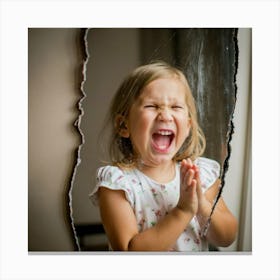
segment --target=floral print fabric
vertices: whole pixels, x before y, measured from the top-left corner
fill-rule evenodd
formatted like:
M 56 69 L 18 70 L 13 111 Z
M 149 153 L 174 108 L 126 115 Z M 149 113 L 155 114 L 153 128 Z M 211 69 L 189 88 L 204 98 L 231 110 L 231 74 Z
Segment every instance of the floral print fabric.
M 176 164 L 176 174 L 173 180 L 166 184 L 160 184 L 148 177 L 137 169 L 123 170 L 115 166 L 108 166 L 102 167 L 97 170 L 97 182 L 93 191 L 90 196 L 94 204 L 98 204 L 98 200 L 97 191 L 100 186 L 115 190 L 123 190 L 127 199 L 134 211 L 138 225 L 138 230 L 140 232 L 155 225 L 161 219 L 172 209 L 176 206 L 179 198 L 180 186 L 180 163 Z M 200 226 L 196 217 L 194 217 L 186 228 L 179 237 L 176 243 L 170 250 L 173 251 L 208 251 L 208 245 L 206 241 L 200 237 Z M 206 191 L 216 180 L 220 174 L 220 166 L 216 161 L 200 157 L 194 163 L 199 167 L 202 187 L 202 191 Z

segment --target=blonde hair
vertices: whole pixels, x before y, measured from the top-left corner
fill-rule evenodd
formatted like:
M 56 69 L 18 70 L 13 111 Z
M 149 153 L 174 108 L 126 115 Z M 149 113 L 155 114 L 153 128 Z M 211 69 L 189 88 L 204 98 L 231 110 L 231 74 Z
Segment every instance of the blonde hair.
M 111 138 L 109 145 L 110 158 L 114 164 L 124 167 L 130 167 L 135 165 L 136 161 L 136 154 L 134 153 L 132 144 L 129 138 L 120 137 L 119 132 L 123 123 L 117 124 L 116 122 L 116 118 L 121 115 L 125 120 L 128 116 L 131 108 L 133 104 L 141 94 L 144 88 L 151 82 L 160 78 L 177 78 L 185 87 L 186 91 L 186 102 L 189 112 L 189 117 L 191 121 L 191 125 L 190 134 L 172 160 L 180 161 L 186 158 L 190 158 L 194 160 L 204 152 L 206 144 L 205 137 L 198 123 L 195 102 L 186 78 L 182 71 L 164 62 L 161 61 L 137 67 L 131 74 L 126 77 L 118 89 L 111 103 L 107 120 L 111 126 Z

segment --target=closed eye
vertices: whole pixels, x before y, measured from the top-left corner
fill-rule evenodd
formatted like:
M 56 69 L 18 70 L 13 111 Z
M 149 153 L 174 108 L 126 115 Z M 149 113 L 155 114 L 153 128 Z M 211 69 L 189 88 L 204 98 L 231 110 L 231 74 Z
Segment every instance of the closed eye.
M 149 105 L 145 105 L 144 108 L 158 108 L 158 106 L 157 105 L 147 104 Z
M 172 109 L 184 109 L 184 107 L 180 105 L 174 105 L 173 104 Z

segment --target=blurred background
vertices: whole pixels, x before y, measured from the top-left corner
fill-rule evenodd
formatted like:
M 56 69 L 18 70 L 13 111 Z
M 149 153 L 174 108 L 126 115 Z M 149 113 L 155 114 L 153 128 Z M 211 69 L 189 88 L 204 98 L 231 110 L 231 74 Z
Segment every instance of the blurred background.
M 225 160 L 228 156 L 227 149 L 231 126 L 230 121 L 233 116 L 234 132 L 231 143 L 231 151 L 228 170 L 225 174 L 225 184 L 223 195 L 229 207 L 239 221 L 239 232 L 237 240 L 229 248 L 215 248 L 222 251 L 251 251 L 251 127 L 251 29 L 143 29 L 135 28 L 89 29 L 86 33 L 85 29 L 43 29 L 31 28 L 28 33 L 29 129 L 28 245 L 29 251 L 72 251 L 77 249 L 98 251 L 107 249 L 107 242 L 100 220 L 98 209 L 92 205 L 88 196 L 95 183 L 95 172 L 105 158 L 97 141 L 110 100 L 125 75 L 139 65 L 155 59 L 162 59 L 178 67 L 182 68 L 188 78 L 194 95 L 197 100 L 201 125 L 207 137 L 207 144 L 206 156 L 216 159 L 223 166 Z M 81 89 L 83 63 L 86 57 L 86 46 L 88 56 L 83 89 L 86 96 L 81 103 L 83 111 L 80 126 L 85 141 L 81 148 L 77 167 L 78 147 L 83 139 L 74 124 L 81 112 L 78 108 L 78 102 L 83 96 Z M 75 225 L 76 240 L 74 236 L 71 223 Z M 236 89 L 235 78 L 237 86 L 237 101 L 235 94 Z M 237 59 L 238 57 L 238 70 L 236 75 Z

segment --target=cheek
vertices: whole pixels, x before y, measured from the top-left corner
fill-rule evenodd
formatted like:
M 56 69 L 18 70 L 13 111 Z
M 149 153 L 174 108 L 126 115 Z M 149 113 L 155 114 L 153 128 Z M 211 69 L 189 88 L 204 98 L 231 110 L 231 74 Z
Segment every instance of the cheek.
M 182 137 L 182 138 L 186 139 L 189 135 L 190 133 L 191 125 L 189 120 L 186 120 L 186 118 L 182 118 L 180 122 L 180 134 Z
M 147 137 L 147 136 L 149 132 L 150 122 L 148 116 L 135 114 L 129 121 L 129 126 L 130 136 L 132 139 L 132 140 L 137 142 L 143 140 L 143 138 Z
M 136 114 L 134 114 L 130 120 L 130 125 L 132 129 L 135 128 L 135 129 L 143 131 L 143 132 L 147 130 L 149 127 L 150 126 L 152 117 L 147 113 L 146 114 L 144 113 L 139 112 Z
M 189 126 L 190 124 L 190 120 L 187 112 L 183 113 L 181 113 L 176 115 L 176 118 L 179 123 L 185 126 Z

